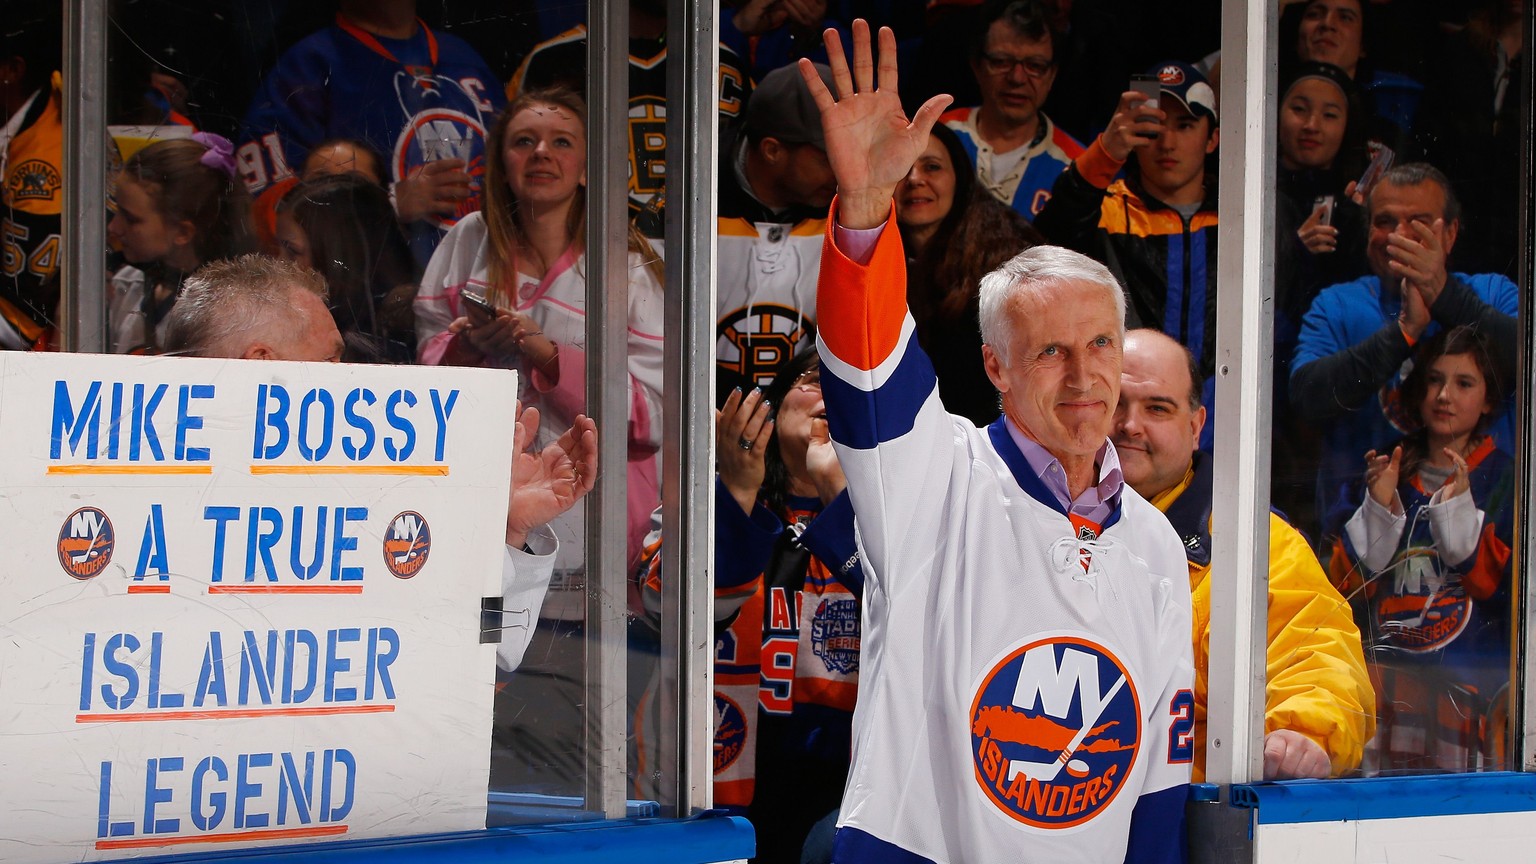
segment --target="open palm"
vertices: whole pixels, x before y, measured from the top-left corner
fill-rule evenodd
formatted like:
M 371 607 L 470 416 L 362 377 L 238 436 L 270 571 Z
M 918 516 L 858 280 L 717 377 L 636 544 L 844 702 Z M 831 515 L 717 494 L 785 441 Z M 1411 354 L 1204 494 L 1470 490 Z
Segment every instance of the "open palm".
M 597 435 L 594 421 L 579 414 L 571 427 L 555 442 L 538 451 L 529 452 L 539 426 L 539 411 L 531 406 L 522 410 L 515 426 L 511 490 L 507 521 L 507 544 L 515 547 L 524 544 L 528 533 L 572 508 L 595 484 L 597 466 Z
M 836 29 L 825 30 L 824 38 L 837 95 L 833 97 L 809 60 L 800 60 L 800 71 L 821 113 L 828 157 L 839 187 L 839 221 L 844 227 L 858 229 L 876 227 L 888 216 L 892 192 L 925 148 L 930 130 L 952 98 L 944 94 L 930 98 L 909 121 L 902 108 L 897 87 L 896 39 L 890 28 L 880 28 L 878 75 L 867 23 L 861 19 L 853 23 L 853 62 L 851 70 Z

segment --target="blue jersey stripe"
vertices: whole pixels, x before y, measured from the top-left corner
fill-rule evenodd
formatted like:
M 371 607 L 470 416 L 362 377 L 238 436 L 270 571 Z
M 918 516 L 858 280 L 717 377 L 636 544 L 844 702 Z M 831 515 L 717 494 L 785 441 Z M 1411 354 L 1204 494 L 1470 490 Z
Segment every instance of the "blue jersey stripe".
M 1183 316 L 1182 312 L 1185 305 L 1185 287 L 1183 273 L 1184 248 L 1181 236 L 1168 234 L 1165 276 L 1167 287 L 1164 300 L 1165 304 L 1162 327 L 1162 332 L 1183 344 L 1184 340 Z
M 856 449 L 871 449 L 881 443 L 902 437 L 913 429 L 917 414 L 936 387 L 936 378 L 930 360 L 918 346 L 915 338 L 909 338 L 903 357 L 887 381 L 874 391 L 865 391 L 838 378 L 823 364 L 822 382 L 830 432 L 835 441 Z
M 918 855 L 882 840 L 851 826 L 840 827 L 835 835 L 832 861 L 836 864 L 857 864 L 861 862 L 878 862 L 882 864 L 936 864 L 932 860 Z
M 1185 808 L 1189 790 L 1188 784 L 1179 784 L 1159 791 L 1145 794 L 1139 797 L 1132 814 L 1125 860 L 1126 864 L 1183 864 L 1187 859 Z
M 1187 315 L 1188 327 L 1188 337 L 1184 344 L 1197 359 L 1205 357 L 1204 350 L 1208 283 L 1206 249 L 1207 231 L 1201 230 L 1189 234 L 1190 245 L 1188 258 L 1190 266 L 1189 286 L 1190 298 Z

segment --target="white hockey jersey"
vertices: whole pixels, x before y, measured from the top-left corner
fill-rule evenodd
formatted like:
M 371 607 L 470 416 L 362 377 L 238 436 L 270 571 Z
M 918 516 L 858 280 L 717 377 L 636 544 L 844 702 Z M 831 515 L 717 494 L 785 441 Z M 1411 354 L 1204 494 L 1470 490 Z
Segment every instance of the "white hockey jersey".
M 930 362 L 917 345 L 905 301 L 905 265 L 899 234 L 887 223 L 867 267 L 853 263 L 828 239 L 822 257 L 818 307 L 823 390 L 834 442 L 849 483 L 867 578 L 853 764 L 842 807 L 834 860 L 841 862 L 1180 861 L 1184 857 L 1183 814 L 1193 748 L 1191 613 L 1187 566 L 1178 537 L 1161 514 L 1127 486 L 1096 539 L 1081 538 L 1052 494 L 1032 471 L 1001 421 L 984 430 L 943 411 Z

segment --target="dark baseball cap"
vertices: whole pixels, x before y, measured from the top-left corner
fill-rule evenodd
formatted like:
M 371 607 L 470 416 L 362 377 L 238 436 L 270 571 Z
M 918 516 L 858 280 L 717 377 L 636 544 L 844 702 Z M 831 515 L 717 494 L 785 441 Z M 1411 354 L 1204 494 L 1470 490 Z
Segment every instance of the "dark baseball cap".
M 1194 66 L 1178 61 L 1168 61 L 1153 65 L 1147 72 L 1157 77 L 1161 92 L 1179 101 L 1196 117 L 1209 117 L 1214 125 L 1218 119 L 1216 93 L 1206 79 Z
M 787 144 L 811 144 L 824 149 L 825 143 L 819 111 L 796 63 L 773 70 L 762 78 L 750 95 L 743 113 L 742 128 L 754 140 L 769 136 Z M 836 92 L 830 68 L 824 64 L 813 64 L 829 92 Z

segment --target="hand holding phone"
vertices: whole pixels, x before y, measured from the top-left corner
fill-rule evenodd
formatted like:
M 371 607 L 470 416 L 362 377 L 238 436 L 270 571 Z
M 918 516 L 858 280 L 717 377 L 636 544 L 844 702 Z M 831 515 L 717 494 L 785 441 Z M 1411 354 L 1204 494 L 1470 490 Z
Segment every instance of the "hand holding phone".
M 1318 218 L 1318 224 L 1326 226 L 1331 224 L 1335 206 L 1335 196 L 1331 195 L 1322 195 L 1315 198 L 1313 208 L 1314 213 L 1321 211 Z
M 465 289 L 461 291 L 460 296 L 468 309 L 479 311 L 484 318 L 494 320 L 498 313 L 496 308 L 483 294 Z

